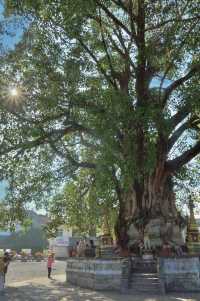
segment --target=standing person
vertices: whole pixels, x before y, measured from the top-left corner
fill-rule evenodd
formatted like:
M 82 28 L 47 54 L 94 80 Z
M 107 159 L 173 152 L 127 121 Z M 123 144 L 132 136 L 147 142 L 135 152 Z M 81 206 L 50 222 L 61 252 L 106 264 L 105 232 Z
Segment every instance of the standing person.
M 0 258 L 0 295 L 4 294 L 5 279 L 4 272 L 4 260 L 3 256 L 1 257 Z
M 94 242 L 91 238 L 90 243 L 91 253 L 91 257 L 95 257 L 95 250 L 96 248 L 94 244 Z
M 47 262 L 48 274 L 48 278 L 51 279 L 51 276 L 52 266 L 54 262 L 54 254 L 50 254 L 48 257 Z
M 9 265 L 11 260 L 10 256 L 8 252 L 5 252 L 4 255 L 3 259 L 4 265 L 4 280 L 5 280 L 8 269 L 8 265 Z

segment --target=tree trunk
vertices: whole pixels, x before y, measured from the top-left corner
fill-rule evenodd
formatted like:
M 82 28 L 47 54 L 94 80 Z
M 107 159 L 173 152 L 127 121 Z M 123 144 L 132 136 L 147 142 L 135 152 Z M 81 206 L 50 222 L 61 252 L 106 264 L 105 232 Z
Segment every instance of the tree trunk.
M 161 169 L 158 168 L 153 175 L 145 177 L 142 183 L 134 181 L 133 186 L 123 194 L 122 200 L 120 204 L 118 221 L 117 221 L 115 229 L 117 240 L 121 248 L 126 249 L 133 245 L 138 245 L 142 239 L 144 242 L 147 237 L 150 241 L 151 247 L 161 246 L 165 241 L 175 245 L 180 245 L 184 243 L 181 234 L 181 228 L 184 221 L 177 210 L 175 203 L 175 198 L 171 176 L 161 172 Z

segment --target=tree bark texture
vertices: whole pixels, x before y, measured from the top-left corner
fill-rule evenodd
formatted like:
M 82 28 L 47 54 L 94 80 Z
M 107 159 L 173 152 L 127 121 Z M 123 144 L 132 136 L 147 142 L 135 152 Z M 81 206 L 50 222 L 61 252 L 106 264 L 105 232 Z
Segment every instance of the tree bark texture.
M 184 242 L 181 234 L 184 224 L 184 220 L 177 210 L 175 202 L 175 196 L 173 189 L 172 179 L 170 175 L 166 175 L 158 168 L 153 175 L 145 177 L 142 185 L 134 182 L 131 188 L 124 193 L 119 210 L 119 214 L 115 229 L 118 243 L 123 249 L 125 249 L 133 245 L 138 245 L 142 239 L 144 242 L 144 235 L 148 236 L 152 247 L 161 246 L 166 242 L 176 245 L 182 245 Z

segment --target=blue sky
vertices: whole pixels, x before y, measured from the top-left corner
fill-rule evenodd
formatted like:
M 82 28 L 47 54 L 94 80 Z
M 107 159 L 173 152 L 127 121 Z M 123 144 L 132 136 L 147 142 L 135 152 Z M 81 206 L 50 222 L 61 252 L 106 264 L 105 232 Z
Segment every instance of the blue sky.
M 8 51 L 14 49 L 15 46 L 17 42 L 19 42 L 22 36 L 24 28 L 24 26 L 22 18 L 16 17 L 15 18 L 15 22 L 17 18 L 17 26 L 12 23 L 12 19 L 13 20 L 11 17 L 7 18 L 5 18 L 3 14 L 4 13 L 4 9 L 3 2 L 5 1 L 0 0 L 0 24 L 1 24 L 7 28 L 8 28 L 9 32 L 8 34 L 0 34 L 0 42 L 1 42 L 4 49 L 4 51 Z M 5 197 L 7 188 L 7 184 L 5 181 L 1 181 L 0 184 L 0 200 L 1 200 Z
M 0 0 L 0 22 L 8 31 L 8 33 L 1 34 L 0 37 L 0 41 L 5 49 L 5 50 L 9 51 L 8 50 L 14 49 L 15 46 L 17 42 L 19 42 L 22 36 L 24 29 L 25 22 L 22 20 L 24 19 L 18 16 L 12 17 L 5 17 L 4 14 L 4 4 L 3 6 L 4 1 L 2 0 Z M 11 22 L 14 21 L 16 22 Z
M 7 186 L 6 182 L 5 181 L 1 181 L 0 184 L 0 200 L 4 198 L 6 194 Z

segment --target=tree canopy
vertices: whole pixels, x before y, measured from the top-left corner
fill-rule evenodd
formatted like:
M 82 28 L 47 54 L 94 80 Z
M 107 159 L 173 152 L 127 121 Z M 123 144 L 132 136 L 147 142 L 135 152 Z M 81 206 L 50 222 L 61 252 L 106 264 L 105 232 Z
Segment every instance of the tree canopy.
M 6 13 L 26 16 L 29 26 L 18 46 L 1 61 L 1 87 L 4 92 L 8 83 L 19 88 L 19 97 L 9 97 L 6 93 L 2 93 L 0 109 L 1 119 L 0 132 L 1 136 L 0 163 L 2 176 L 8 179 L 10 184 L 10 192 L 7 197 L 10 208 L 23 208 L 27 202 L 36 202 L 38 206 L 47 205 L 51 196 L 61 190 L 64 184 L 74 185 L 72 181 L 85 182 L 84 189 L 95 189 L 98 193 L 93 198 L 95 205 L 106 204 L 107 199 L 111 199 L 113 207 L 117 206 L 124 224 L 127 216 L 140 212 L 146 206 L 150 212 L 154 205 L 153 199 L 157 200 L 165 194 L 164 182 L 183 172 L 183 167 L 200 153 L 199 125 L 200 119 L 199 82 L 200 62 L 199 58 L 200 40 L 198 33 L 200 29 L 199 1 L 185 0 L 87 0 L 33 1 L 29 0 L 15 1 L 8 1 L 6 3 Z M 136 199 L 136 212 L 130 204 L 130 195 Z M 83 177 L 81 173 L 83 169 L 87 171 Z M 82 199 L 77 197 L 81 207 Z M 152 186 L 151 191 L 146 188 Z

